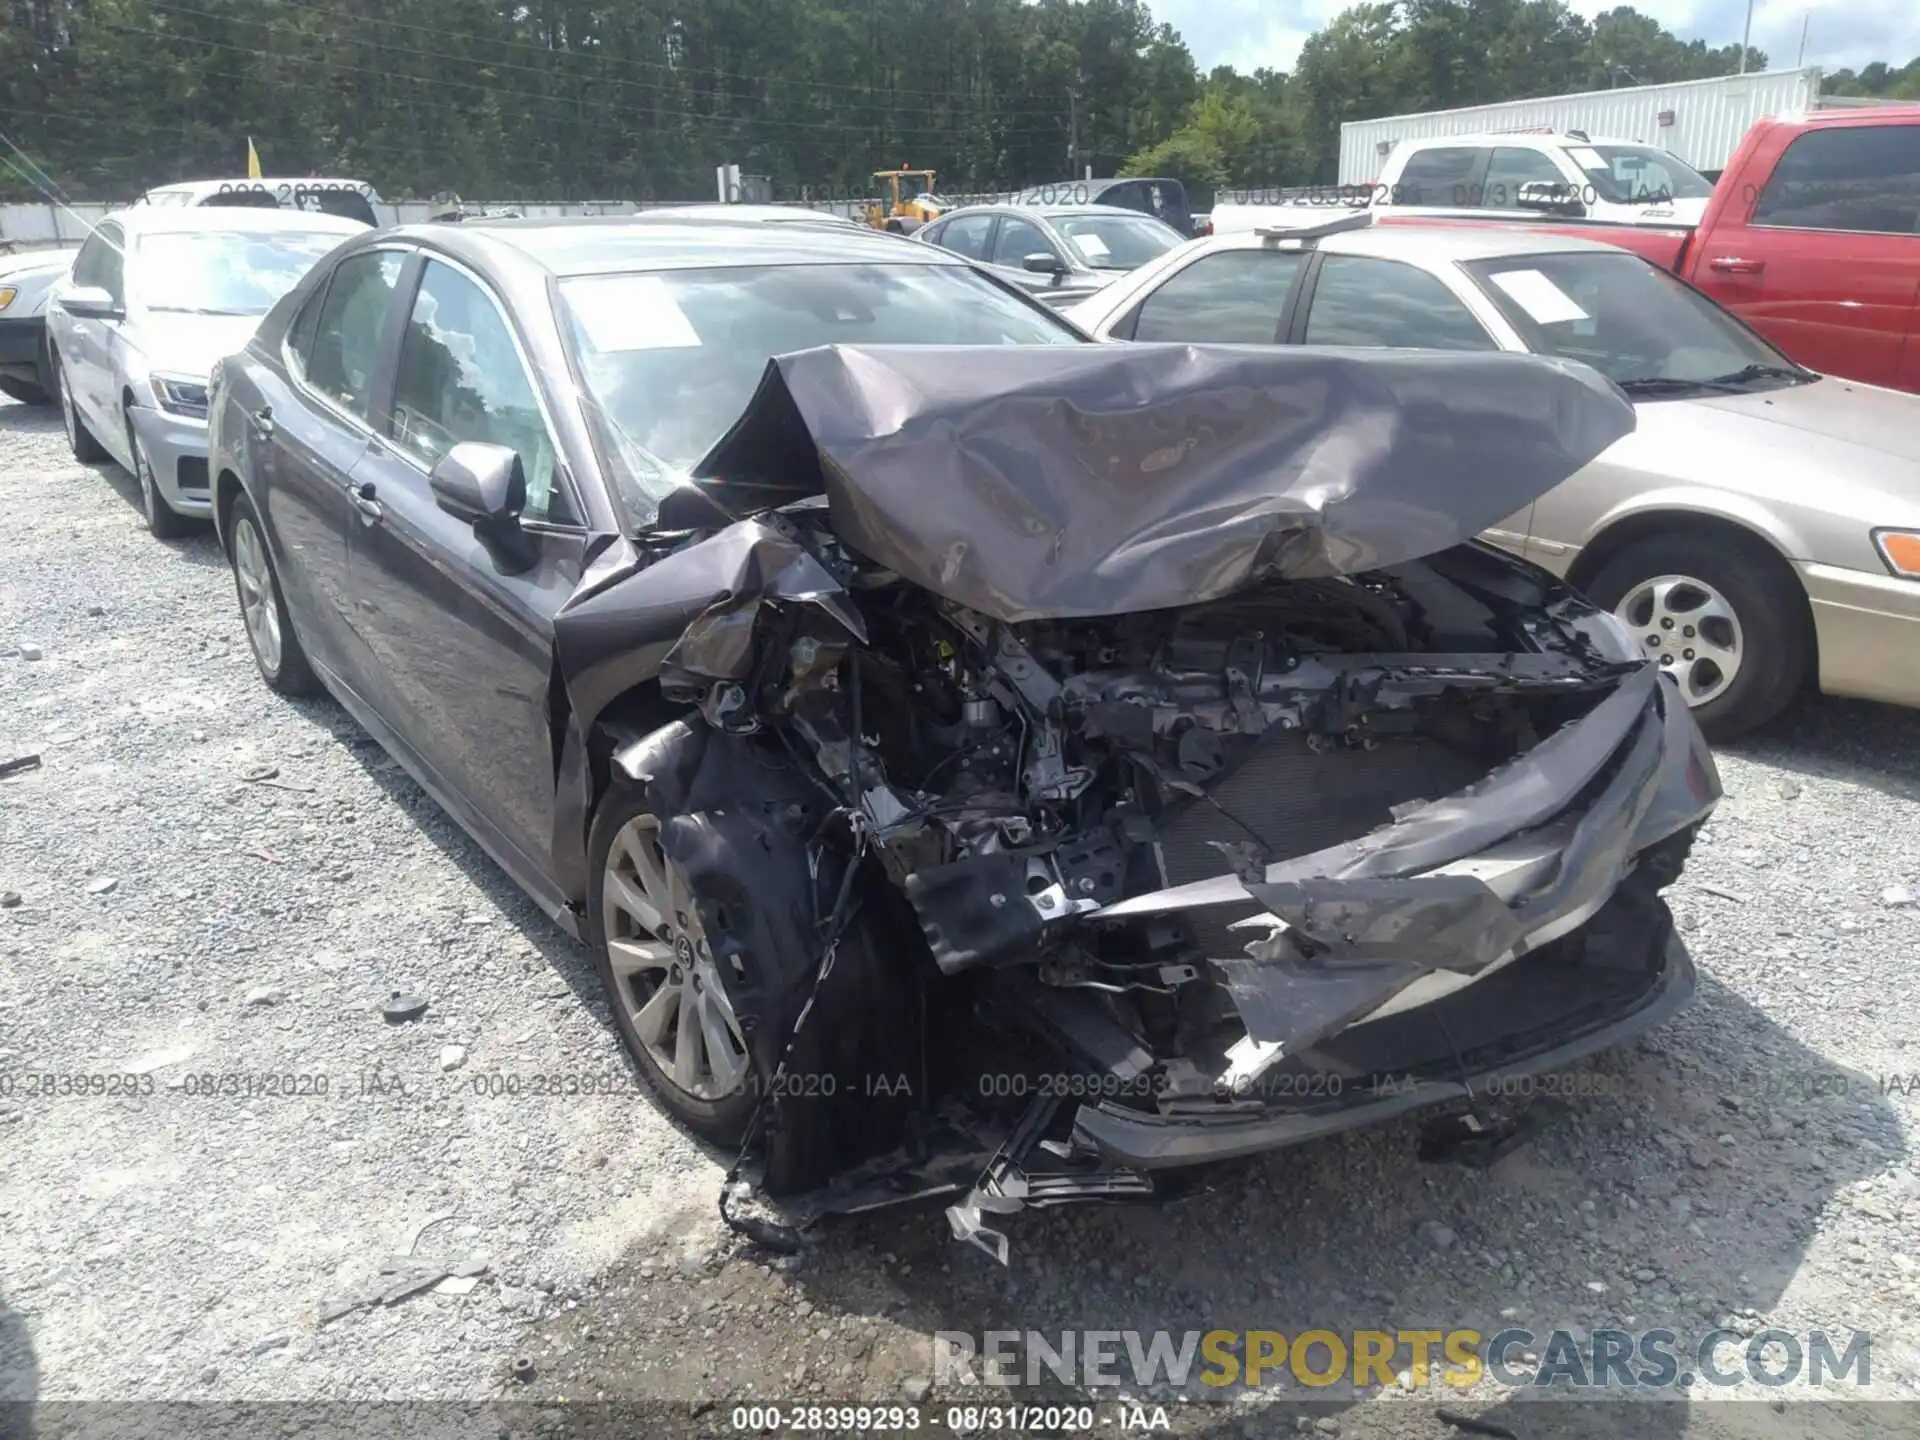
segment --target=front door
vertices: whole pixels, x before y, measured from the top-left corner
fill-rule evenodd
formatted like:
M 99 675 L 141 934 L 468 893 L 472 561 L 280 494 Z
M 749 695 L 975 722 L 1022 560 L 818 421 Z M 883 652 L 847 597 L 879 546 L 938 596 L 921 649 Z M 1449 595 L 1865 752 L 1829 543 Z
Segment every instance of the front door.
M 338 265 L 324 287 L 315 291 L 289 331 L 285 359 L 288 383 L 274 390 L 263 386 L 261 405 L 246 418 L 255 431 L 254 450 L 269 457 L 263 490 L 270 544 L 281 554 L 278 570 L 283 584 L 305 592 L 287 598 L 305 622 L 300 636 L 316 660 L 359 694 L 369 685 L 368 656 L 349 625 L 348 569 L 350 536 L 357 519 L 349 486 L 373 435 L 373 393 L 390 329 L 398 320 L 393 302 L 408 253 L 400 248 L 354 252 Z
M 96 438 L 116 454 L 125 448 L 118 404 L 113 402 L 112 359 L 119 329 L 126 321 L 115 321 L 65 315 L 59 343 L 61 364 L 77 408 Z M 121 226 L 107 220 L 96 228 L 77 254 L 70 284 L 76 287 L 96 287 L 107 292 L 124 314 L 126 303 L 124 251 L 125 239 Z
M 1718 227 L 1698 241 L 1702 288 L 1796 361 L 1816 370 L 1877 385 L 1911 387 L 1920 377 L 1907 371 L 1905 353 L 1920 284 L 1920 125 L 1847 124 L 1810 130 L 1791 140 L 1752 206 L 1750 223 Z
M 442 798 L 526 884 L 547 872 L 554 800 L 555 756 L 549 706 L 552 674 L 551 617 L 572 592 L 580 575 L 585 538 L 546 415 L 505 312 L 475 277 L 449 263 L 427 259 L 401 335 L 388 426 L 355 473 L 358 514 L 351 546 L 353 624 L 371 654 L 377 681 L 369 703 L 437 783 Z M 525 570 L 478 539 L 472 526 L 439 510 L 429 486 L 429 470 L 453 445 L 467 440 L 506 445 L 520 456 L 529 489 L 522 529 L 533 543 L 534 564 Z

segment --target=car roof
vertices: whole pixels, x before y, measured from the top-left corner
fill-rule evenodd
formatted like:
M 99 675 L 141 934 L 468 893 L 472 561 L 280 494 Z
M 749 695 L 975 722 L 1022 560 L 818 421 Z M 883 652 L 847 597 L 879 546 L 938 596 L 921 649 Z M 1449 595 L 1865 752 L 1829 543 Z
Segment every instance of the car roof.
M 1322 235 L 1311 243 L 1322 252 L 1410 260 L 1420 263 L 1439 264 L 1537 254 L 1580 252 L 1605 253 L 1628 253 L 1615 246 L 1575 236 L 1536 232 L 1520 227 L 1506 227 L 1495 224 L 1427 225 L 1396 223 Z M 1232 248 L 1254 248 L 1256 244 L 1271 243 L 1254 232 L 1232 232 L 1228 238 L 1241 242 Z
M 1629 146 L 1652 149 L 1661 148 L 1639 140 L 1595 134 L 1576 134 L 1567 131 L 1521 130 L 1476 132 L 1439 136 L 1406 137 L 1398 143 L 1409 148 L 1433 148 L 1450 146 L 1483 147 L 1503 145 L 1550 144 L 1565 146 L 1594 145 Z
M 1007 215 L 1022 218 L 1038 217 L 1051 219 L 1079 216 L 1089 216 L 1103 219 L 1130 217 L 1159 223 L 1156 217 L 1124 207 L 1091 203 L 1020 204 L 996 202 L 959 207 L 940 216 L 942 221 L 961 216 L 981 214 Z
M 422 241 L 457 254 L 466 250 L 497 256 L 505 253 L 561 277 L 625 271 L 755 265 L 882 264 L 965 265 L 963 261 L 942 249 L 858 225 L 777 224 L 729 217 L 681 217 L 608 216 L 558 219 L 478 219 L 455 226 L 427 224 L 405 226 L 384 235 Z
M 712 219 L 782 223 L 798 223 L 817 222 L 851 227 L 860 223 L 845 215 L 800 204 L 749 204 L 714 201 L 648 207 L 627 218 L 645 220 L 664 218 L 679 219 Z
M 367 232 L 370 228 L 362 222 L 321 212 L 275 207 L 231 206 L 194 206 L 190 207 L 135 207 L 111 212 L 105 219 L 121 224 L 130 236 L 163 233 L 334 233 L 343 237 Z

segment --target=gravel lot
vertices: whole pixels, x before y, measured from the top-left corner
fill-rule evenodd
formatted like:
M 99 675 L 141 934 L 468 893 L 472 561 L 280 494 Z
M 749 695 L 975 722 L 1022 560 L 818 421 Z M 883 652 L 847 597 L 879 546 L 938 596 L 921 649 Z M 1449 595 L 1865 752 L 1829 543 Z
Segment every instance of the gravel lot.
M 1728 797 L 1673 899 L 1703 977 L 1699 1000 L 1668 1027 L 1587 1069 L 1547 1133 L 1487 1171 L 1415 1163 L 1411 1126 L 1328 1143 L 1224 1171 L 1179 1205 L 1016 1216 L 1008 1273 L 953 1245 L 936 1210 L 827 1227 L 801 1257 L 774 1262 L 725 1235 L 714 1212 L 721 1161 L 668 1124 L 628 1078 L 587 961 L 334 705 L 277 699 L 256 680 L 212 533 L 163 546 L 141 529 L 128 476 L 73 463 L 53 413 L 0 403 L 0 759 L 37 751 L 42 767 L 0 781 L 0 953 L 0 1198 L 0 1399 L 670 1399 L 679 1428 L 721 1434 L 742 1397 L 902 1401 L 929 1377 L 931 1331 L 989 1329 L 1642 1328 L 1872 1331 L 1871 1398 L 1920 1400 L 1920 1173 L 1911 1144 L 1919 1086 L 1920 715 L 1811 700 L 1772 733 L 1721 757 Z M 1295 1385 L 1213 1406 L 1159 1397 L 1183 1433 L 1454 1435 L 1438 1407 L 1485 1414 L 1523 1435 L 1563 1433 L 1490 1380 L 1475 1389 L 1326 1399 Z M 1916 1413 L 1754 1406 L 1579 1407 L 1580 1434 L 1913 1433 Z M 605 1092 L 559 1097 L 483 1094 L 493 1076 L 608 1076 Z M 26 1094 L 46 1073 L 132 1077 L 133 1095 Z M 487 1267 L 402 1300 L 323 1315 L 415 1274 Z M 429 1001 L 424 1019 L 390 1026 L 378 1008 L 398 990 Z M 538 1378 L 516 1385 L 509 1367 L 524 1355 Z

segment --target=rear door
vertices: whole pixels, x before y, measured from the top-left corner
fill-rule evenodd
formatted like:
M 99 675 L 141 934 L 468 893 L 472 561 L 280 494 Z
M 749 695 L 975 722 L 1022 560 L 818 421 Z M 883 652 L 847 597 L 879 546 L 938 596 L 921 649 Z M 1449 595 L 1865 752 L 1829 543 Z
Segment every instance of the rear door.
M 1696 241 L 1698 284 L 1798 362 L 1828 373 L 1880 385 L 1920 390 L 1920 356 L 1912 353 L 1916 304 L 1920 299 L 1920 125 L 1851 123 L 1823 126 L 1791 135 L 1758 195 L 1728 197 L 1727 220 Z M 1767 163 L 1764 150 L 1753 157 L 1756 172 Z
M 247 421 L 269 443 L 254 448 L 271 456 L 264 494 L 270 541 L 281 554 L 283 583 L 297 592 L 287 598 L 307 622 L 301 632 L 313 658 L 363 697 L 371 685 L 368 654 L 349 624 L 348 569 L 350 536 L 358 520 L 350 486 L 374 432 L 374 402 L 383 369 L 389 369 L 400 317 L 394 300 L 409 251 L 401 246 L 357 251 L 343 259 L 310 297 L 289 331 L 282 358 L 288 382 L 278 393 L 264 392 L 261 407 Z
M 368 699 L 382 721 L 432 778 L 438 796 L 522 881 L 538 889 L 547 870 L 553 831 L 554 756 L 548 704 L 552 667 L 552 616 L 578 583 L 586 540 L 581 510 L 535 378 L 508 312 L 478 275 L 441 257 L 426 255 L 402 287 L 408 294 L 386 424 L 355 475 L 358 515 L 351 544 L 353 617 L 377 676 Z M 521 530 L 532 543 L 532 565 L 526 569 L 482 543 L 473 527 L 440 510 L 429 487 L 429 471 L 451 446 L 465 440 L 506 445 L 520 456 L 529 489 Z

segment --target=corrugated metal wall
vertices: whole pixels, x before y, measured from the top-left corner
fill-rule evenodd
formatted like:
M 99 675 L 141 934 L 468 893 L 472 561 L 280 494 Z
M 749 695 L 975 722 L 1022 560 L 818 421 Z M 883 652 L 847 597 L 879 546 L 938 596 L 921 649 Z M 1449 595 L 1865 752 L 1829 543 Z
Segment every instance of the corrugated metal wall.
M 1674 84 L 1615 89 L 1347 123 L 1341 129 L 1339 184 L 1367 184 L 1378 177 L 1386 161 L 1382 143 L 1545 125 L 1651 144 L 1674 153 L 1698 170 L 1722 170 L 1749 127 L 1759 118 L 1803 115 L 1818 104 L 1821 68 L 1805 68 Z M 1671 112 L 1672 124 L 1661 124 L 1661 112 Z

